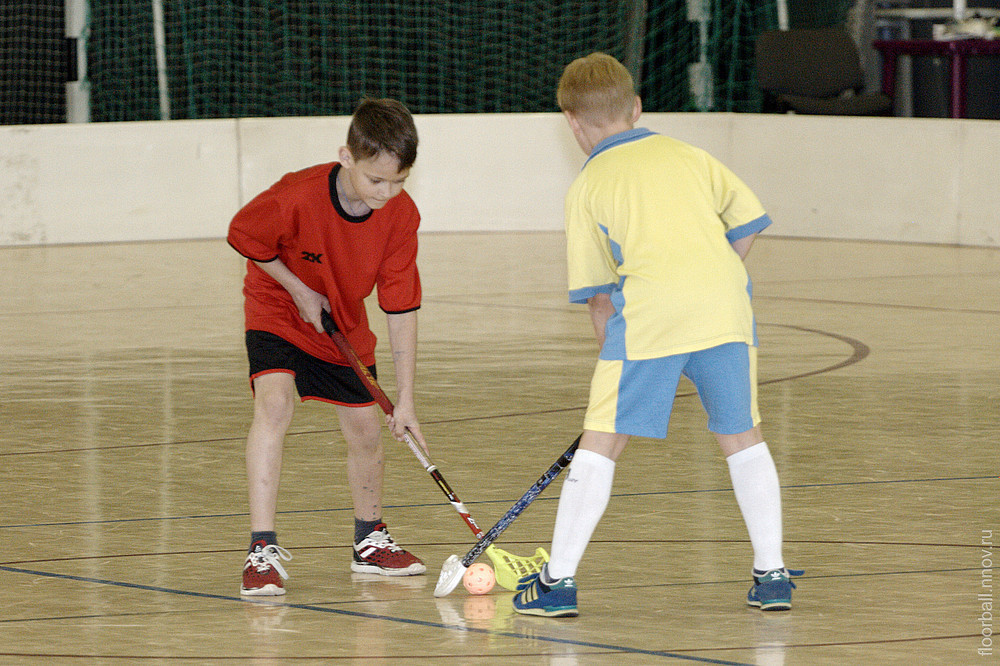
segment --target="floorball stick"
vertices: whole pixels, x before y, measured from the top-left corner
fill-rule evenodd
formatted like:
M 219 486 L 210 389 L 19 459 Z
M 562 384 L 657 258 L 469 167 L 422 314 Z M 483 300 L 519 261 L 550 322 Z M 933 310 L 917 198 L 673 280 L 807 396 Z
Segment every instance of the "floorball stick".
M 448 595 L 456 588 L 468 568 L 499 536 L 558 475 L 571 461 L 580 442 L 579 436 L 571 445 L 560 457 L 524 494 L 507 512 L 502 518 L 481 537 L 476 545 L 460 560 L 454 553 L 444 562 L 434 594 L 437 598 Z
M 323 327 L 334 343 L 345 357 L 357 375 L 384 413 L 391 416 L 394 411 L 394 406 L 347 340 L 337 327 L 330 313 L 323 309 L 321 316 Z M 411 451 L 445 494 L 449 501 L 479 540 L 484 534 L 467 509 L 409 431 L 405 430 L 403 439 Z

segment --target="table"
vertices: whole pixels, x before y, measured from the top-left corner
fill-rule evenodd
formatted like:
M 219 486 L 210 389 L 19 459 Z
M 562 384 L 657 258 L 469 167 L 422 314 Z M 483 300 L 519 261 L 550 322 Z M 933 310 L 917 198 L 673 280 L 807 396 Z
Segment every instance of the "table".
M 964 118 L 966 109 L 966 79 L 967 59 L 971 56 L 1000 56 L 1000 40 L 972 39 L 948 40 L 916 39 L 904 40 L 874 40 L 873 45 L 882 55 L 882 92 L 894 98 L 897 62 L 899 55 L 931 55 L 950 58 L 951 63 L 950 72 L 950 117 L 955 118 Z
M 876 19 L 923 20 L 940 20 L 945 21 L 955 18 L 955 7 L 908 8 L 883 8 L 875 9 L 873 13 Z M 966 9 L 963 13 L 963 18 L 969 18 L 973 16 L 978 16 L 984 18 L 1000 18 L 1000 9 L 976 7 Z

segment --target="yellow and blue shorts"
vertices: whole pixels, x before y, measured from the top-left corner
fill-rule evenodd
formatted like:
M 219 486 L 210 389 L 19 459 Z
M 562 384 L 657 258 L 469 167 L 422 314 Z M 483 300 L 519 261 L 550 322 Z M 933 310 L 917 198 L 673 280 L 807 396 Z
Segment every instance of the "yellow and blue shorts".
M 708 430 L 720 434 L 736 434 L 749 430 L 760 422 L 756 382 L 756 347 L 742 343 L 730 343 L 704 350 L 649 360 L 598 360 L 591 384 L 589 404 L 584 421 L 584 428 L 589 430 L 665 439 L 674 400 L 681 375 L 688 377 L 694 385 L 708 417 Z

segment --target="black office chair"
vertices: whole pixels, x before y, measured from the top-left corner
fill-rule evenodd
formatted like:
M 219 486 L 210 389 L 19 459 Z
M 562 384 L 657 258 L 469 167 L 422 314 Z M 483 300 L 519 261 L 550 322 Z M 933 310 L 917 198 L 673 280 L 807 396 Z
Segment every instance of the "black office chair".
M 856 44 L 842 27 L 818 29 L 797 29 L 782 31 L 770 31 L 760 34 L 756 43 L 756 59 L 758 83 L 764 94 L 764 111 L 828 115 L 889 115 L 892 109 L 892 100 L 880 92 L 863 92 L 864 77 Z

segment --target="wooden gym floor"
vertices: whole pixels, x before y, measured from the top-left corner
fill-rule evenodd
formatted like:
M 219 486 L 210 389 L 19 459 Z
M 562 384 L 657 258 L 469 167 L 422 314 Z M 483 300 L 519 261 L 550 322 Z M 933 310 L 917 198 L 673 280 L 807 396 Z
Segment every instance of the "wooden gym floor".
M 242 600 L 237 590 L 248 538 L 243 447 L 251 412 L 242 339 L 241 260 L 222 240 L 0 249 L 0 493 L 0 579 L 7 600 L 0 609 L 0 660 L 4 663 L 177 663 L 276 662 L 505 664 L 708 663 L 765 664 L 985 664 L 993 615 L 983 610 L 999 540 L 997 443 L 1000 438 L 1000 250 L 788 239 L 763 236 L 749 257 L 760 337 L 760 394 L 765 432 L 783 483 L 787 564 L 805 570 L 789 613 L 762 613 L 744 605 L 752 556 L 723 462 L 688 384 L 681 386 L 667 441 L 635 439 L 619 463 L 611 504 L 578 571 L 580 618 L 559 620 L 514 616 L 506 590 L 475 598 L 460 589 L 440 600 L 431 595 L 441 563 L 450 553 L 465 554 L 475 539 L 410 452 L 387 439 L 386 517 L 396 539 L 427 561 L 428 575 L 399 579 L 350 574 L 351 510 L 344 480 L 343 444 L 332 409 L 314 402 L 300 406 L 287 439 L 278 521 L 281 543 L 294 554 L 285 598 Z M 418 407 L 435 462 L 483 527 L 491 525 L 578 435 L 596 349 L 585 308 L 566 303 L 562 235 L 539 234 L 425 234 L 420 242 L 425 301 L 420 316 Z M 499 546 L 525 556 L 549 542 L 560 484 L 558 479 L 501 538 Z M 391 365 L 381 348 L 382 384 L 393 394 Z M 375 332 L 384 333 L 384 318 L 373 308 Z

